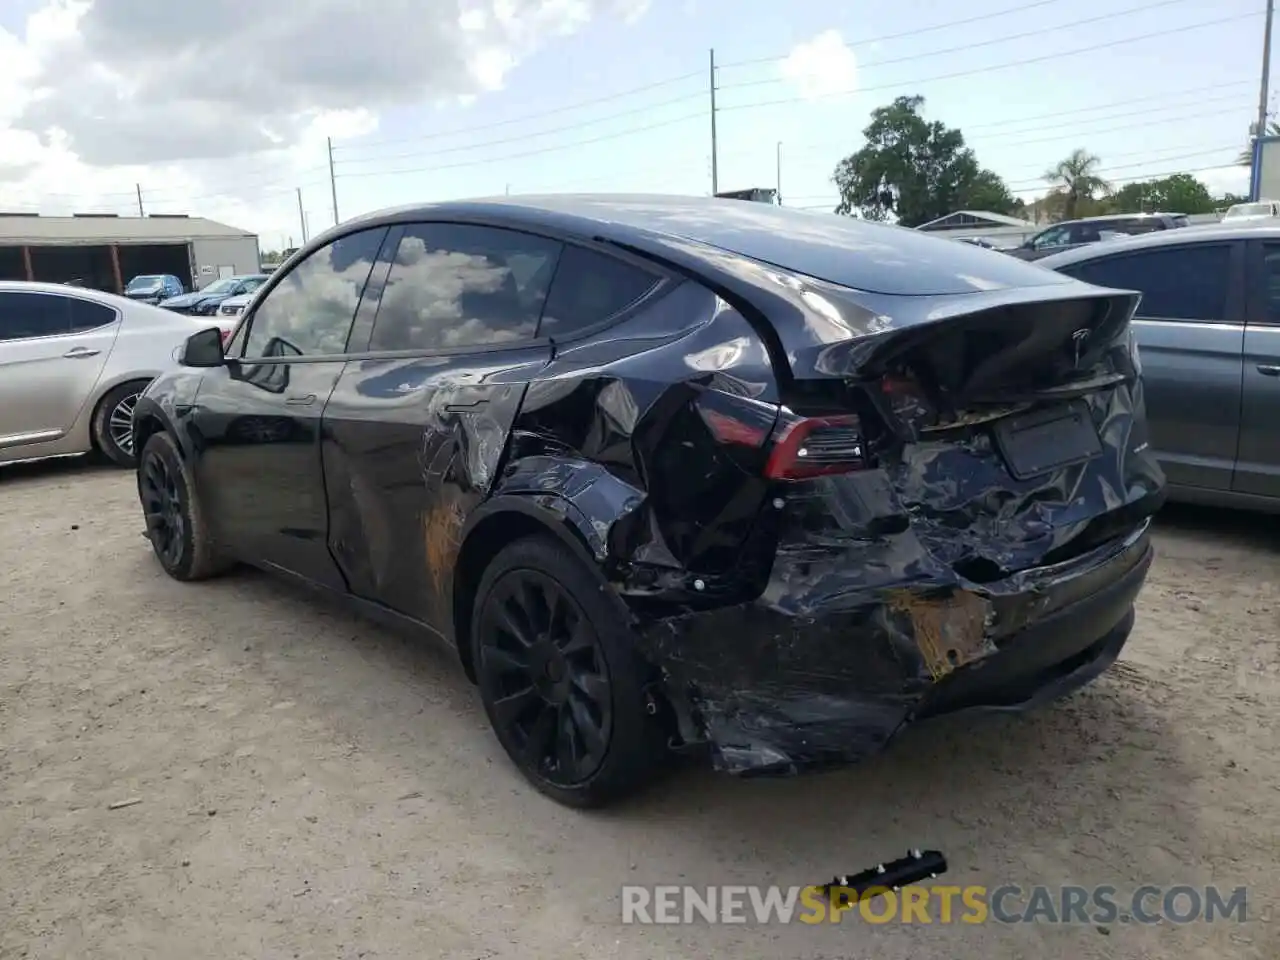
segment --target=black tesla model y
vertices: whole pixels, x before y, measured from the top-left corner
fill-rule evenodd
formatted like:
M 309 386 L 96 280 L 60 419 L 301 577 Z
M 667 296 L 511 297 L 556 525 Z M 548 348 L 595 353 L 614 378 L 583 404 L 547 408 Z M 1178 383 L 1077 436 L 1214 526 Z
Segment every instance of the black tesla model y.
M 154 381 L 136 407 L 137 484 L 150 540 L 161 566 L 179 581 L 208 577 L 239 561 L 289 575 L 452 643 L 513 763 L 540 789 L 565 804 L 596 805 L 642 786 L 671 751 L 705 752 L 717 768 L 739 774 L 789 773 L 867 756 L 913 720 L 974 709 L 1021 710 L 1083 685 L 1108 667 L 1126 642 L 1152 554 L 1147 530 L 1165 483 L 1147 448 L 1139 360 L 1130 326 L 1138 294 L 1094 287 L 997 253 L 897 227 L 734 200 L 639 196 L 555 196 L 444 203 L 389 210 L 350 221 L 313 240 L 271 276 L 225 349 L 216 328 L 194 334 L 180 352 L 181 368 Z

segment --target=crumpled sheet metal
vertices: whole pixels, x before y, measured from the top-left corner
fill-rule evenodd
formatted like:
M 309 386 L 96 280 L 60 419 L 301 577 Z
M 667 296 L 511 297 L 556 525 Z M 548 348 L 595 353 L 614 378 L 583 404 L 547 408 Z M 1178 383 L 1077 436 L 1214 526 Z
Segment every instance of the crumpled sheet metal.
M 672 330 L 657 346 L 653 338 L 592 346 L 594 364 L 566 350 L 528 390 L 496 492 L 531 492 L 571 521 L 632 614 L 634 634 L 678 720 L 683 741 L 709 744 L 716 767 L 736 773 L 781 773 L 867 757 L 894 735 L 938 681 L 995 653 L 999 641 L 1064 599 L 1055 587 L 1053 566 L 1104 543 L 1154 510 L 1163 481 L 1140 436 L 1141 386 L 1099 392 L 1086 401 L 1104 442 L 1103 456 L 1035 480 L 1013 481 L 982 430 L 966 441 L 921 438 L 881 470 L 824 478 L 782 488 L 762 482 L 758 463 L 735 462 L 709 433 L 706 404 L 740 403 L 739 415 L 766 393 L 768 360 L 738 313 L 717 301 L 704 325 Z M 686 375 L 672 382 L 667 348 L 677 343 L 688 359 Z

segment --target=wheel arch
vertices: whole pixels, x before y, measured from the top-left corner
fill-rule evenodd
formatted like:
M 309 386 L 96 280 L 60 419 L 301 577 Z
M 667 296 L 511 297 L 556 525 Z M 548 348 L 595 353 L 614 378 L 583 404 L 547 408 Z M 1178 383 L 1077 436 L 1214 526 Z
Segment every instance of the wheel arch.
M 466 675 L 474 684 L 476 677 L 472 656 L 470 631 L 472 610 L 484 571 L 504 547 L 529 536 L 549 535 L 565 545 L 589 566 L 599 567 L 605 555 L 604 545 L 581 510 L 565 497 L 550 492 L 536 495 L 510 494 L 493 497 L 473 512 L 464 527 L 452 579 L 452 621 L 455 644 Z

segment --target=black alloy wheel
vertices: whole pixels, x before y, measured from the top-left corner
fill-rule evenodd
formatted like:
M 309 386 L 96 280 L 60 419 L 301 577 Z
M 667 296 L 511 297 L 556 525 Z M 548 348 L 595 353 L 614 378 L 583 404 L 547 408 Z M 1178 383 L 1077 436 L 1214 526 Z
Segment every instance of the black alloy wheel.
M 200 580 L 215 575 L 232 566 L 233 562 L 216 549 L 204 518 L 204 512 L 178 445 L 171 435 L 162 431 L 151 436 L 143 447 L 136 471 L 138 492 L 146 525 L 146 534 L 161 565 L 167 574 L 180 581 Z
M 471 624 L 472 661 L 486 713 L 504 750 L 533 786 L 562 804 L 579 808 L 600 806 L 643 787 L 667 755 L 666 739 L 644 692 L 652 673 L 636 652 L 626 608 L 599 574 L 552 537 L 534 536 L 512 542 L 495 557 L 481 578 Z
M 148 535 L 157 557 L 167 572 L 180 569 L 189 537 L 189 532 L 183 494 L 180 489 L 180 476 L 164 455 L 167 451 L 158 446 L 149 445 L 138 468 L 139 491 Z
M 581 609 L 554 578 L 537 570 L 513 570 L 504 576 L 489 595 L 481 618 L 480 669 L 484 686 L 491 694 L 496 726 L 521 755 L 521 765 L 556 787 L 572 787 L 589 779 L 602 764 L 612 731 L 612 707 L 608 669 L 596 633 Z

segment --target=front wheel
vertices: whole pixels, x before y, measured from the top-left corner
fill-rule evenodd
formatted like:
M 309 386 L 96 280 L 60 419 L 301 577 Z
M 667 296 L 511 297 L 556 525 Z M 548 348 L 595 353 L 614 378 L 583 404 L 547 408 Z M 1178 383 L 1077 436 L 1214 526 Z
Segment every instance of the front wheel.
M 574 807 L 597 807 L 641 788 L 653 773 L 661 754 L 662 739 L 657 723 L 646 708 L 644 665 L 634 650 L 621 603 L 607 593 L 606 585 L 565 547 L 549 538 L 537 537 L 515 542 L 501 551 L 486 570 L 479 588 L 472 623 L 473 661 L 485 710 L 502 747 L 536 788 L 559 802 Z
M 144 446 L 137 467 L 137 486 L 146 524 L 147 536 L 163 569 L 176 580 L 185 581 L 203 579 L 222 571 L 228 564 L 215 551 L 198 497 L 195 492 L 190 473 L 173 438 L 164 431 L 153 435 Z

